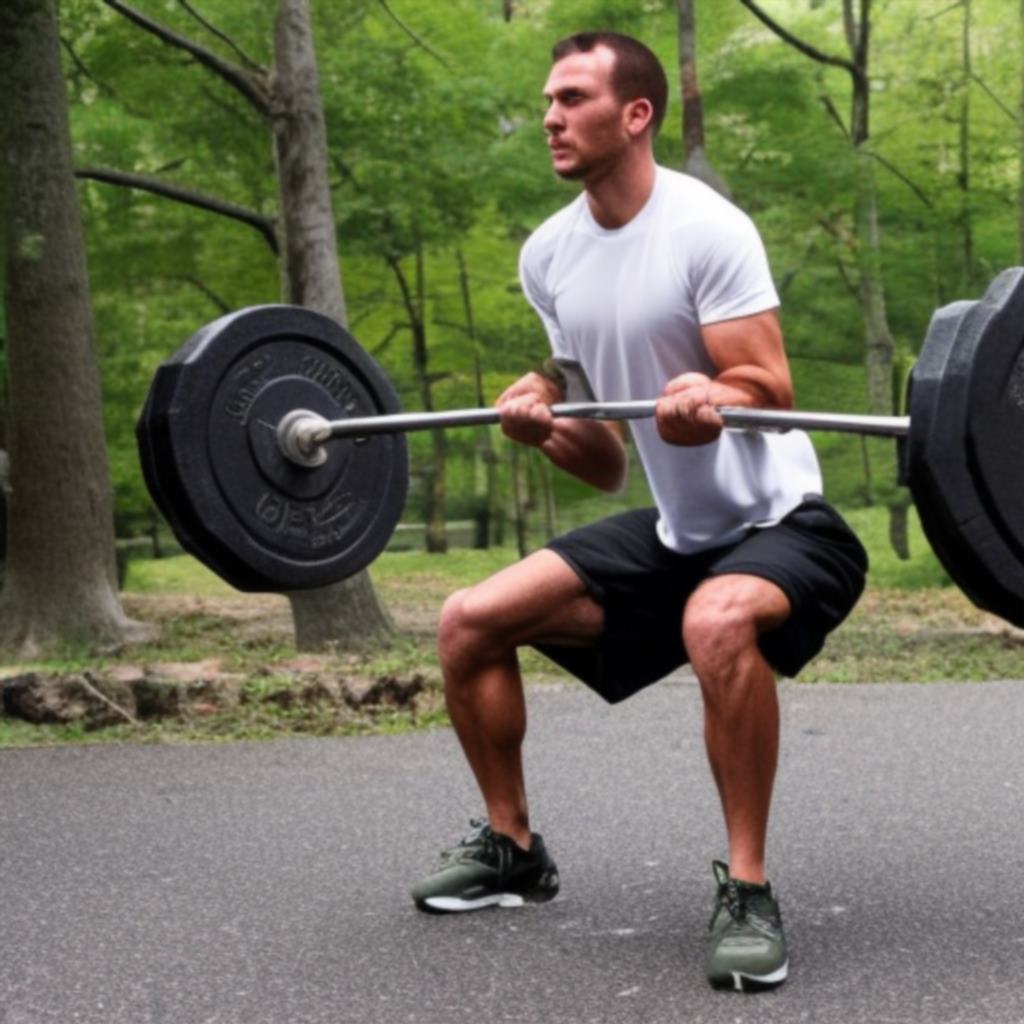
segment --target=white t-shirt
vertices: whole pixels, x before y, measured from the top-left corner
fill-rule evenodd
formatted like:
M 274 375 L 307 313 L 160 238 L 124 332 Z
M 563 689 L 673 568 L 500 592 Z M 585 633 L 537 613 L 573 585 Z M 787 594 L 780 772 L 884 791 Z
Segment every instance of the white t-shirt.
M 523 290 L 545 324 L 555 358 L 579 362 L 598 401 L 657 399 L 669 379 L 688 371 L 717 374 L 701 338 L 700 325 L 761 313 L 779 305 L 761 239 L 747 215 L 699 180 L 659 166 L 652 194 L 639 214 L 618 229 L 604 229 L 593 219 L 584 194 L 543 223 L 524 244 L 519 262 Z M 774 523 L 798 505 L 805 495 L 823 491 L 820 471 L 811 442 L 803 432 L 773 433 L 727 430 L 715 442 L 700 446 L 673 446 L 660 439 L 653 418 L 629 422 L 660 515 L 658 533 L 665 546 L 685 554 L 737 540 L 748 527 Z

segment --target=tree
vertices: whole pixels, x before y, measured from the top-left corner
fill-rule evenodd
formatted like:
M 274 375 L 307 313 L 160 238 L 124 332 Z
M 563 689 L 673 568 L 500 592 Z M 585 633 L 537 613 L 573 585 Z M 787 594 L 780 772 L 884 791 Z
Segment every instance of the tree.
M 0 85 L 8 104 L 0 143 L 0 244 L 4 257 L 11 499 L 7 567 L 0 602 L 0 646 L 27 660 L 70 644 L 116 644 L 150 632 L 124 615 L 117 594 L 111 489 L 103 429 L 102 401 L 78 197 L 72 167 L 69 124 L 56 14 L 51 0 L 14 0 L 0 8 Z
M 826 96 L 826 105 L 831 115 L 847 134 L 852 150 L 856 175 L 854 214 L 856 241 L 857 286 L 863 322 L 869 412 L 887 416 L 893 414 L 894 342 L 888 320 L 880 241 L 877 186 L 875 176 L 875 155 L 869 150 L 871 81 L 869 71 L 871 28 L 871 0 L 858 0 L 858 10 L 854 10 L 855 0 L 843 0 L 843 30 L 851 56 L 845 57 L 828 54 L 797 37 L 764 12 L 755 0 L 740 0 L 755 16 L 782 40 L 816 62 L 846 70 L 851 80 L 851 107 L 848 127 Z M 899 557 L 909 557 L 906 516 L 910 496 L 888 485 L 882 485 L 890 510 L 890 540 Z M 883 480 L 896 480 L 895 454 L 890 443 L 872 443 L 872 462 L 884 466 Z
M 242 63 L 231 62 L 119 0 L 103 0 L 107 5 L 168 45 L 183 51 L 234 89 L 268 123 L 272 131 L 277 172 L 281 261 L 281 288 L 284 301 L 307 306 L 348 324 L 337 253 L 335 225 L 329 184 L 326 133 L 310 19 L 308 0 L 280 0 L 275 24 L 273 69 L 267 69 L 242 55 Z M 394 627 L 366 572 L 329 587 L 288 594 L 295 624 L 296 646 L 308 650 L 334 644 L 364 643 L 391 635 Z M 266 234 L 266 225 L 256 216 L 253 225 Z
M 698 81 L 696 61 L 696 23 L 695 0 L 677 0 L 678 48 L 678 57 L 682 112 L 683 168 L 685 172 L 703 181 L 727 198 L 733 198 L 726 180 L 714 170 L 707 158 L 705 147 L 703 102 Z

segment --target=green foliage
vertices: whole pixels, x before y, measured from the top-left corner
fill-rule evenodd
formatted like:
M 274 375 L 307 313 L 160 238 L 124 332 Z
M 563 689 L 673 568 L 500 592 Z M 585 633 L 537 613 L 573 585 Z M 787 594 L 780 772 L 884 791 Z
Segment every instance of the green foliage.
M 393 376 L 408 407 L 420 401 L 411 370 L 409 318 L 393 269 L 396 264 L 412 282 L 414 249 L 424 250 L 424 316 L 437 405 L 476 405 L 476 360 L 484 370 L 486 402 L 546 352 L 546 338 L 518 289 L 517 252 L 528 231 L 575 193 L 550 173 L 540 124 L 551 43 L 563 33 L 612 27 L 639 35 L 659 53 L 669 73 L 673 101 L 657 148 L 661 161 L 678 167 L 681 160 L 675 4 L 668 0 L 520 0 L 507 23 L 496 0 L 390 0 L 389 9 L 371 0 L 336 5 L 314 0 L 313 7 L 345 287 L 353 331 Z M 1002 0 L 973 0 L 972 79 L 965 78 L 961 60 L 962 8 L 893 0 L 873 7 L 871 151 L 875 153 L 888 313 L 900 354 L 916 353 L 935 305 L 978 294 L 995 271 L 1016 261 L 1020 67 L 1005 34 L 1019 30 Z M 813 62 L 771 34 L 740 5 L 698 0 L 697 25 L 708 156 L 762 230 L 781 295 L 799 402 L 807 408 L 864 409 L 863 330 L 857 294 L 849 286 L 854 259 L 848 73 Z M 278 299 L 278 263 L 262 238 L 246 226 L 142 192 L 85 181 L 81 185 L 119 525 L 123 533 L 145 529 L 152 514 L 138 471 L 132 430 L 154 367 L 221 310 Z M 76 161 L 155 175 L 273 216 L 277 191 L 268 125 L 227 83 L 93 0 L 62 0 L 61 14 Z M 274 7 L 235 0 L 205 0 L 201 13 L 235 45 L 209 32 L 175 0 L 137 0 L 140 9 L 237 66 L 271 65 Z M 765 7 L 789 29 L 826 53 L 847 56 L 838 4 L 772 0 Z M 856 438 L 816 437 L 830 496 L 849 505 L 867 500 L 862 453 Z M 454 442 L 449 515 L 460 519 L 473 502 L 472 441 Z M 595 499 L 571 482 L 555 479 L 560 516 L 570 522 Z M 965 97 L 970 100 L 970 192 L 959 187 L 959 122 Z M 470 338 L 455 254 L 466 259 L 476 337 Z M 973 264 L 964 263 L 964 230 L 971 226 Z

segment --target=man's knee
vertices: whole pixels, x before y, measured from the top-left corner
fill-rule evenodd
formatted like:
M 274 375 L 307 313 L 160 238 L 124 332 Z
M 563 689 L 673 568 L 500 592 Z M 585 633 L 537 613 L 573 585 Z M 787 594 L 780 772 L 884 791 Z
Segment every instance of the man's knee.
M 473 598 L 474 588 L 465 588 L 452 593 L 443 603 L 438 626 L 438 645 L 443 650 L 464 641 L 467 634 L 479 628 L 483 622 L 479 605 Z
M 508 618 L 492 597 L 490 588 L 483 583 L 454 592 L 448 597 L 442 607 L 437 631 L 439 653 L 443 661 L 454 655 L 463 654 L 480 645 L 490 649 L 501 644 L 509 625 Z
M 784 623 L 790 609 L 788 598 L 777 585 L 761 578 L 736 575 L 716 577 L 699 586 L 686 605 L 683 621 L 683 641 L 691 660 L 696 663 L 708 656 L 733 657 L 755 646 L 759 634 Z

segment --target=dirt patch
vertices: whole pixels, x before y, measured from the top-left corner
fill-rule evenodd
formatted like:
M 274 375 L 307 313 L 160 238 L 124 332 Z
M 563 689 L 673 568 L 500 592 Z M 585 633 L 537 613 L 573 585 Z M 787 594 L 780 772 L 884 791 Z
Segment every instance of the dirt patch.
M 258 634 L 290 639 L 294 636 L 290 604 L 285 596 L 272 594 L 242 594 L 220 597 L 198 597 L 186 595 L 123 594 L 122 599 L 125 610 L 132 616 L 146 621 L 165 623 L 188 617 L 209 617 L 223 619 L 237 629 L 237 634 L 247 639 Z M 409 599 L 389 604 L 389 610 L 399 630 L 408 635 L 421 637 L 435 634 L 440 605 L 410 595 Z

